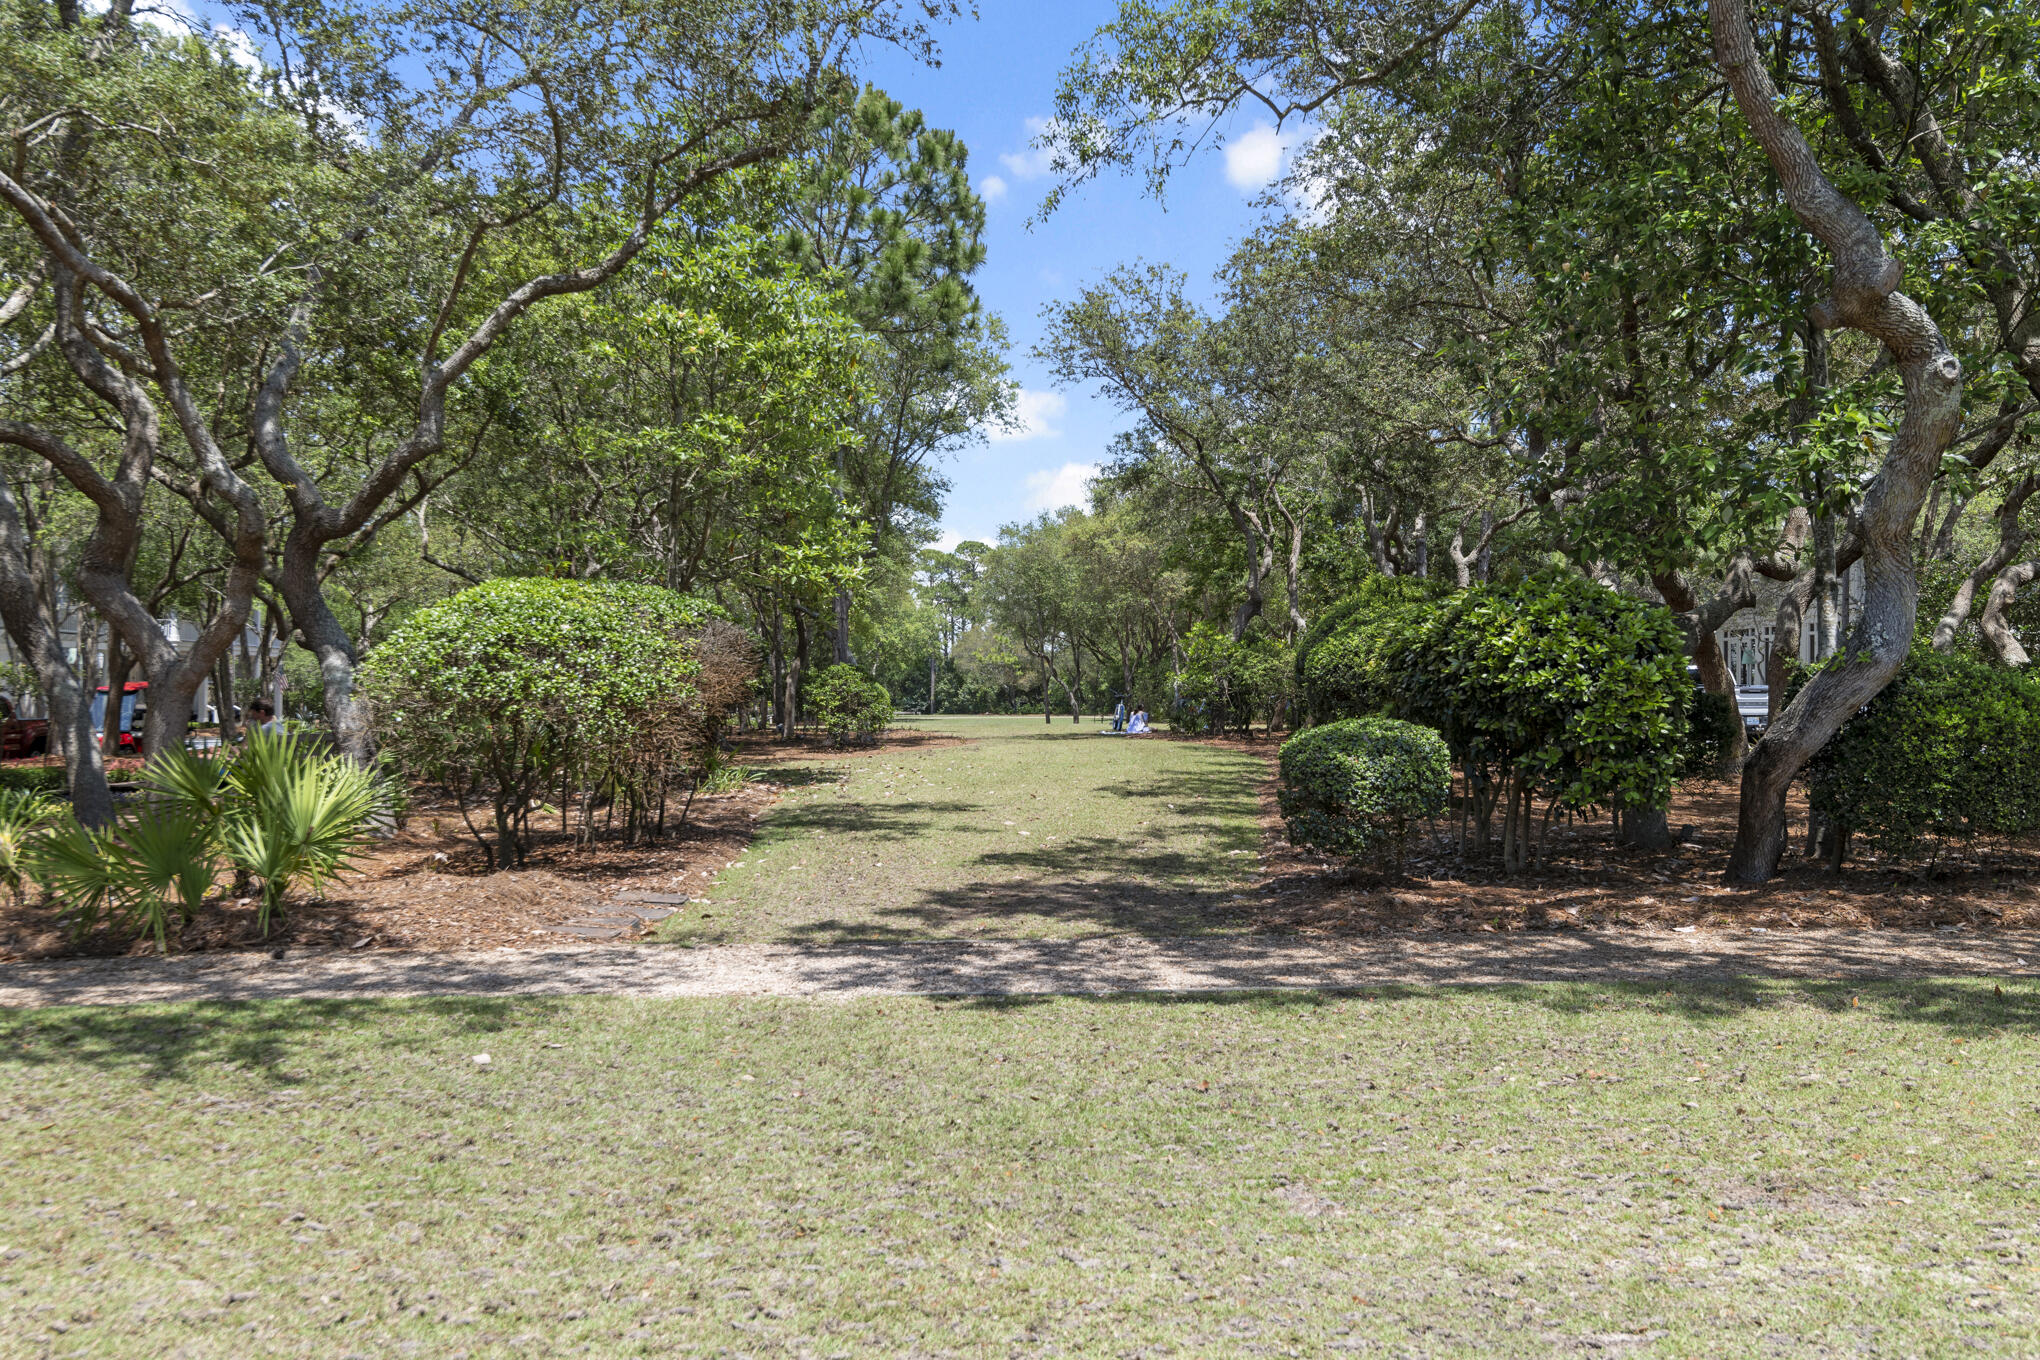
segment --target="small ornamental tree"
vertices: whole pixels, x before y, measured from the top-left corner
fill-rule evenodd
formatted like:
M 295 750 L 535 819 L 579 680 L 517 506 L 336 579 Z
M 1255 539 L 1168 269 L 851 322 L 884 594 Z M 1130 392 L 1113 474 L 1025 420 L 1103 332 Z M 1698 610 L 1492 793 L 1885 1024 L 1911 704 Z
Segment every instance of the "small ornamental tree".
M 1264 635 L 1236 641 L 1229 634 L 1206 623 L 1198 623 L 1184 641 L 1184 664 L 1175 677 L 1179 723 L 1220 734 L 1233 730 L 1249 737 L 1257 716 L 1272 727 L 1293 694 L 1293 654 Z
M 383 750 L 406 773 L 442 786 L 460 801 L 465 820 L 468 800 L 486 796 L 493 809 L 494 841 L 467 823 L 497 870 L 524 863 L 531 810 L 550 795 L 564 808 L 579 803 L 583 837 L 591 833 L 593 802 L 605 794 L 625 811 L 625 835 L 634 840 L 649 831 L 654 810 L 663 819 L 663 789 L 701 739 L 699 673 L 693 643 L 718 610 L 706 601 L 651 586 L 538 579 L 497 579 L 416 613 L 372 654 L 363 671 L 364 689 Z
M 1532 827 L 1535 800 L 1546 798 L 1545 829 L 1554 809 L 1608 808 L 1630 823 L 1662 827 L 1687 729 L 1684 639 L 1667 609 L 1624 596 L 1570 573 L 1550 572 L 1516 582 L 1475 587 L 1446 599 L 1417 626 L 1398 632 L 1385 663 L 1396 716 L 1438 729 L 1468 778 L 1467 813 L 1485 850 L 1492 814 L 1500 808 L 1504 867 L 1513 872 L 1528 866 L 1534 843 L 1541 858 L 1542 830 Z
M 1399 869 L 1412 825 L 1419 819 L 1433 818 L 1449 805 L 1452 775 L 1450 754 L 1443 740 L 1432 730 L 1386 717 L 1366 717 L 1315 727 L 1288 740 L 1281 749 L 1279 803 L 1291 843 L 1330 855 L 1368 860 Z
M 2040 829 L 2040 679 L 1977 659 L 1914 648 L 1894 682 L 1848 722 L 1808 763 L 1811 812 L 1828 823 L 1827 851 L 1832 867 L 1842 866 L 1855 834 L 1892 859 L 1930 859 L 1948 842 L 1982 835 L 2015 836 Z M 1841 653 L 1829 665 L 1849 664 Z
M 895 711 L 889 690 L 852 665 L 839 664 L 821 671 L 806 685 L 803 697 L 809 719 L 824 728 L 837 745 L 845 745 L 852 740 L 875 740 L 891 723 Z

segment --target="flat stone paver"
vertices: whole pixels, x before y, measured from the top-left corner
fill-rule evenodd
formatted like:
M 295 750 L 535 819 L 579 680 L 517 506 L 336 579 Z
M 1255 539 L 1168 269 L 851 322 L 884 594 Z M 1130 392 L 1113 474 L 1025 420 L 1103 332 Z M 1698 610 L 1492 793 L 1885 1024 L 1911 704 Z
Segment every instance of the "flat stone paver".
M 1078 994 L 1586 981 L 1717 981 L 1740 977 L 1877 979 L 1934 976 L 2025 976 L 2040 973 L 2040 932 L 1959 933 L 1838 931 L 1755 932 L 1563 932 L 1483 936 L 1403 935 L 1332 941 L 1273 936 L 1172 938 L 1116 936 L 1078 940 L 837 945 L 750 944 L 693 948 L 639 945 L 455 952 L 312 951 L 125 958 L 0 965 L 0 1004 L 11 1007 L 278 998 L 611 994 L 643 997 Z

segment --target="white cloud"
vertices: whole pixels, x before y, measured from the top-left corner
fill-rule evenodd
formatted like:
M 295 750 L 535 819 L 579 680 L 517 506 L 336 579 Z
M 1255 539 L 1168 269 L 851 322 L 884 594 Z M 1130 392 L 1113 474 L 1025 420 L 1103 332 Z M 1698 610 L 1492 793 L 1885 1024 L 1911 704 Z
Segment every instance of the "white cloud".
M 1068 462 L 1058 468 L 1027 474 L 1026 483 L 1030 496 L 1029 508 L 1036 511 L 1061 509 L 1067 506 L 1083 507 L 1089 503 L 1089 484 L 1099 474 L 1099 464 Z
M 1018 442 L 1046 437 L 1060 437 L 1061 431 L 1053 424 L 1063 416 L 1067 408 L 1066 398 L 1058 392 L 1021 389 L 1017 395 L 1011 424 L 1003 427 L 995 426 L 986 431 L 989 440 L 995 443 Z
M 982 198 L 988 202 L 996 202 L 1002 200 L 1008 192 L 1008 185 L 1004 179 L 996 175 L 983 177 L 978 186 L 978 190 Z
M 1032 145 L 1020 153 L 1002 153 L 997 159 L 1014 179 L 1025 181 L 1040 178 L 1050 172 L 1054 153 L 1044 147 Z M 1046 118 L 1030 117 L 1024 121 L 1029 143 L 1037 142 L 1052 130 L 1052 121 Z
M 962 542 L 967 541 L 963 535 L 953 530 L 943 529 L 930 546 L 935 550 L 946 553 L 953 553 Z
M 1225 174 L 1231 184 L 1242 191 L 1251 193 L 1264 189 L 1280 175 L 1293 139 L 1264 122 L 1230 141 L 1224 148 Z

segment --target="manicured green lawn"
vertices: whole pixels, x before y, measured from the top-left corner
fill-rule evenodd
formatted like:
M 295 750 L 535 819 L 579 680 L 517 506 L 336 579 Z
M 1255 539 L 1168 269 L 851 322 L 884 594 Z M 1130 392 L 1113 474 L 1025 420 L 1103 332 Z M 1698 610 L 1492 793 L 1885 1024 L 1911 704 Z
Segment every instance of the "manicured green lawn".
M 2030 1356 L 2040 1352 L 2040 1150 L 2035 1141 L 2040 986 L 2017 984 L 1533 987 L 1187 1000 L 314 1002 L 22 1012 L 0 1016 L 0 1350 L 5 1356 L 1264 1355 Z
M 1259 847 L 1256 797 L 1267 767 L 1252 756 L 1201 744 L 1098 736 L 1099 720 L 1045 725 L 1037 718 L 940 718 L 912 724 L 917 729 L 967 737 L 970 744 L 882 750 L 870 756 L 809 762 L 773 771 L 793 787 L 765 819 L 742 865 L 717 874 L 710 905 L 693 907 L 667 923 L 666 938 L 708 942 L 747 940 L 839 941 L 920 938 L 1061 938 L 1126 931 L 1185 935 L 1241 928 L 1224 901 L 1249 879 Z

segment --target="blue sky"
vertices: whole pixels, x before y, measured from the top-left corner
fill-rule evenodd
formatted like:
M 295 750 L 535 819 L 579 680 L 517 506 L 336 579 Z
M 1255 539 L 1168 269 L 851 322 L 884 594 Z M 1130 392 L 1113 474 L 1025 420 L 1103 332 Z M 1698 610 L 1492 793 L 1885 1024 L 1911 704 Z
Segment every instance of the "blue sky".
M 1027 226 L 1051 183 L 1044 155 L 1028 145 L 1051 110 L 1057 77 L 1074 49 L 1117 9 L 1109 0 L 983 0 L 984 17 L 945 29 L 940 69 L 922 67 L 893 52 L 877 53 L 865 75 L 903 103 L 923 110 L 932 126 L 954 128 L 969 148 L 972 177 L 988 203 L 987 260 L 974 282 L 986 308 L 1004 318 L 1011 332 L 1013 377 L 1019 382 L 1027 433 L 956 451 L 945 466 L 953 482 L 943 521 L 945 547 L 968 537 L 991 541 L 1000 526 L 1059 505 L 1083 503 L 1083 481 L 1104 456 L 1113 434 L 1131 423 L 1095 393 L 1055 391 L 1046 370 L 1029 353 L 1042 331 L 1041 309 L 1125 261 L 1173 263 L 1202 291 L 1235 242 L 1264 216 L 1254 201 L 1283 169 L 1283 140 L 1264 124 L 1243 120 L 1225 148 L 1201 156 L 1172 181 L 1165 204 L 1147 198 L 1139 176 L 1109 176 L 1082 186 L 1046 221 Z
M 1084 503 L 1084 482 L 1104 457 L 1113 435 L 1131 422 L 1093 392 L 1059 392 L 1030 352 L 1042 332 L 1041 310 L 1122 262 L 1167 262 L 1186 272 L 1196 293 L 1210 294 L 1213 272 L 1237 241 L 1265 216 L 1256 202 L 1285 168 L 1286 148 L 1301 138 L 1277 133 L 1264 119 L 1244 118 L 1222 130 L 1225 136 L 1172 179 L 1165 203 L 1149 198 L 1139 175 L 1108 175 L 1077 189 L 1050 219 L 1029 225 L 1051 183 L 1046 154 L 1030 146 L 1051 111 L 1058 76 L 1079 44 L 1115 14 L 1116 0 L 980 0 L 983 16 L 941 30 L 941 66 L 932 69 L 889 47 L 872 50 L 864 76 L 904 103 L 921 109 L 932 126 L 955 129 L 969 149 L 971 174 L 988 206 L 987 259 L 974 282 L 986 308 L 1004 318 L 1012 337 L 1011 362 L 1025 428 L 953 452 L 944 466 L 954 485 L 945 508 L 940 547 L 966 539 L 994 540 L 1000 526 L 1062 505 Z M 215 10 L 204 0 L 156 0 L 157 6 L 202 29 Z M 245 36 L 221 25 L 220 32 L 252 62 L 255 48 Z

